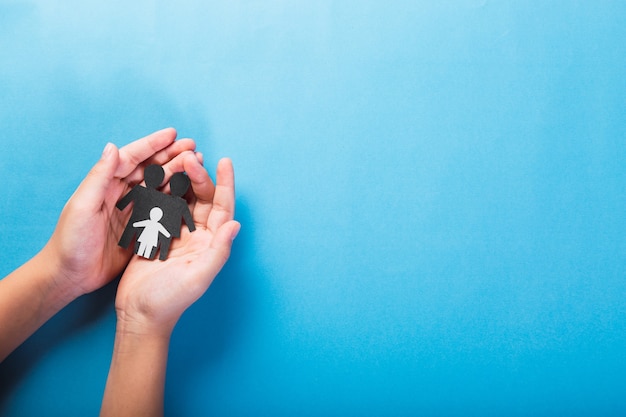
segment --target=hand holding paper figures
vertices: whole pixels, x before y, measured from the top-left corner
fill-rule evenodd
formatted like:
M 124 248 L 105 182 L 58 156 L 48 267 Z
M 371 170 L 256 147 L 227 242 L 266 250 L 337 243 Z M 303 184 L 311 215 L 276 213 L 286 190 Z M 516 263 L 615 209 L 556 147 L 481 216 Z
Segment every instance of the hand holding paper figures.
M 232 243 L 240 229 L 239 223 L 233 219 L 235 206 L 234 174 L 231 161 L 227 159 L 220 160 L 217 169 L 217 185 L 213 183 L 195 154 L 188 154 L 183 159 L 184 169 L 188 174 L 194 194 L 190 202 L 192 221 L 196 228 L 194 234 L 182 229 L 180 238 L 173 241 L 168 259 L 161 262 L 154 262 L 141 257 L 132 257 L 120 281 L 115 302 L 117 317 L 116 342 L 100 416 L 147 415 L 161 415 L 168 346 L 172 330 L 184 311 L 203 295 L 229 257 Z M 142 377 L 149 374 L 150 378 Z
M 183 228 L 180 238 L 172 241 L 168 258 L 161 262 L 150 261 L 142 257 L 133 257 L 126 269 L 119 284 L 116 305 L 118 311 L 124 311 L 124 321 L 138 321 L 143 325 L 153 326 L 157 323 L 160 329 L 164 324 L 166 329 L 177 320 L 184 310 L 203 294 L 229 257 L 232 242 L 239 230 L 239 223 L 234 220 L 235 196 L 233 167 L 229 159 L 223 159 L 218 165 L 216 186 L 211 180 L 207 172 L 194 155 L 188 155 L 183 162 L 194 192 L 190 203 L 195 232 L 191 233 Z

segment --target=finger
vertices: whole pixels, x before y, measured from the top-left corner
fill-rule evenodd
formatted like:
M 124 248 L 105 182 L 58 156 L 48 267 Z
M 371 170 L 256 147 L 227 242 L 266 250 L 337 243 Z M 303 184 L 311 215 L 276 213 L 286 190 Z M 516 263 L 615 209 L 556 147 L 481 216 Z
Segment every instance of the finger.
M 195 148 L 195 142 L 191 139 L 182 139 L 177 141 L 176 141 L 164 149 L 155 154 L 154 156 L 149 158 L 143 163 L 137 166 L 131 173 L 126 176 L 126 181 L 132 184 L 136 184 L 142 182 L 144 178 L 144 172 L 145 166 L 152 164 L 165 165 L 182 153 L 189 151 L 193 151 Z
M 196 202 L 197 200 L 195 194 L 193 192 L 189 193 L 188 202 L 189 208 L 191 213 L 193 213 L 195 209 Z M 195 155 L 199 163 L 203 166 L 204 166 L 204 157 L 202 153 L 200 152 L 195 152 Z M 206 224 L 206 219 L 205 222 L 201 224 Z
M 114 175 L 119 163 L 119 151 L 115 145 L 108 143 L 104 149 L 101 159 L 96 163 L 79 186 L 72 199 L 80 204 L 81 207 L 93 212 L 100 210 L 105 202 L 108 190 L 114 182 Z
M 145 161 L 146 164 L 153 164 L 164 165 L 178 155 L 186 151 L 194 151 L 196 146 L 195 140 L 188 138 L 184 138 L 176 141 L 161 151 L 157 153 L 152 157 Z
M 237 221 L 232 220 L 220 226 L 217 230 L 213 238 L 208 251 L 206 253 L 208 270 L 204 276 L 208 277 L 212 280 L 220 271 L 228 259 L 230 255 L 233 241 L 236 237 L 240 230 L 241 226 Z
M 220 226 L 234 218 L 235 208 L 235 194 L 234 171 L 232 161 L 228 158 L 223 158 L 218 164 L 216 177 L 217 183 L 209 216 L 207 226 L 210 231 L 216 232 Z
M 133 172 L 140 164 L 156 154 L 160 151 L 173 143 L 176 137 L 176 131 L 172 128 L 168 128 L 153 133 L 145 137 L 135 141 L 127 145 L 120 149 L 120 163 L 116 173 L 116 177 L 124 178 Z
M 241 225 L 237 220 L 231 220 L 222 225 L 217 231 L 210 245 L 211 249 L 219 250 L 223 248 L 230 247 L 232 243 L 240 231 Z
M 188 198 L 188 202 L 189 208 L 191 213 L 193 213 L 195 209 L 196 201 L 197 200 L 195 195 L 192 190 L 191 194 L 190 192 Z M 200 152 L 195 152 L 195 154 L 196 158 L 201 165 L 204 166 L 204 157 L 202 153 Z M 206 221 L 205 222 L 201 224 L 206 224 Z
M 189 177 L 194 196 L 191 209 L 193 219 L 196 224 L 206 226 L 212 208 L 212 204 L 215 191 L 215 187 L 213 182 L 205 169 L 195 156 L 187 156 L 184 161 L 184 167 Z
M 176 156 L 170 161 L 163 165 L 164 175 L 163 187 L 161 191 L 165 193 L 170 193 L 170 187 L 169 182 L 172 176 L 176 173 L 185 172 L 185 162 L 184 162 L 186 158 L 195 158 L 194 151 L 188 150 Z

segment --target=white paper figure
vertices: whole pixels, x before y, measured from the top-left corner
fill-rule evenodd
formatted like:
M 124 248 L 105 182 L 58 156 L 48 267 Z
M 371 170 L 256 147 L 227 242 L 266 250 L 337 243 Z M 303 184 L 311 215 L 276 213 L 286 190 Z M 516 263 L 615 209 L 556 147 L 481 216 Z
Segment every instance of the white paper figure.
M 163 211 L 158 207 L 155 207 L 150 210 L 149 219 L 133 223 L 133 227 L 144 227 L 144 229 L 137 240 L 140 245 L 137 254 L 145 258 L 150 259 L 151 257 L 152 250 L 157 246 L 159 233 L 160 233 L 169 238 L 170 234 L 161 223 L 159 223 L 163 215 Z

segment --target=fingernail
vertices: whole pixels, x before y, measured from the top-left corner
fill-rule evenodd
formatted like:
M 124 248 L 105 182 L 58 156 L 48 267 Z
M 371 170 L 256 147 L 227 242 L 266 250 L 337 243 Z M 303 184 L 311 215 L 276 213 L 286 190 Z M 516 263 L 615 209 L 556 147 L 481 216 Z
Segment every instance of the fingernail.
M 231 234 L 231 240 L 234 240 L 237 236 L 241 228 L 241 224 L 240 223 L 236 223 L 238 224 L 233 228 L 233 230 Z
M 102 153 L 102 159 L 106 159 L 110 157 L 112 154 L 114 147 L 114 145 L 113 144 L 109 142 L 105 147 Z

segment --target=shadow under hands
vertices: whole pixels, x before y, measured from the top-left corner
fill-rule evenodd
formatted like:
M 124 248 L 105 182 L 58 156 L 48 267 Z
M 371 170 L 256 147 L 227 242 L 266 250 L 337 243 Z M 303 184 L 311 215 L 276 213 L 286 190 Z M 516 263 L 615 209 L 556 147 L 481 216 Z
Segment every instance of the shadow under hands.
M 22 380 L 38 365 L 44 356 L 56 346 L 97 321 L 113 306 L 119 277 L 102 288 L 92 293 L 83 296 L 77 299 L 53 317 L 39 329 L 0 364 L 0 415 L 3 415 L 7 400 L 12 396 Z

